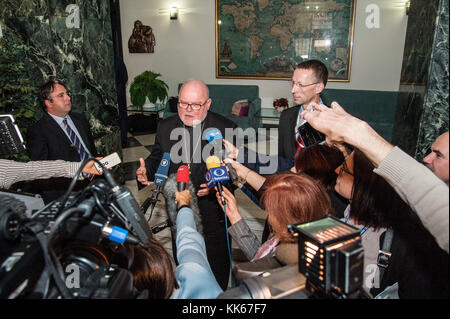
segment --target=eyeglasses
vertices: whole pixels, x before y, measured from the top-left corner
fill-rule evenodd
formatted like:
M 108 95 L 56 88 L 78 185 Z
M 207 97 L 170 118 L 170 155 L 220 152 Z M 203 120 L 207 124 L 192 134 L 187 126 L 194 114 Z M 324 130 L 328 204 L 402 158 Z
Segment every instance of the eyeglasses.
M 339 175 L 341 175 L 343 171 L 344 172 L 349 175 L 352 176 L 354 176 L 353 172 L 350 171 L 347 165 L 346 161 L 344 161 L 341 166 L 339 173 Z
M 317 82 L 309 84 L 304 85 L 299 82 L 292 81 L 291 84 L 292 89 L 294 87 L 304 88 L 315 84 L 317 84 L 320 82 Z
M 54 97 L 59 98 L 64 98 L 65 94 L 66 95 L 69 97 L 71 97 L 72 94 L 68 91 L 64 92 L 62 92 L 54 96 Z
M 194 111 L 199 110 L 209 99 L 209 98 L 202 103 L 201 104 L 197 103 L 188 103 L 180 101 L 178 103 L 179 107 L 183 108 L 181 109 L 186 109 L 190 106 Z

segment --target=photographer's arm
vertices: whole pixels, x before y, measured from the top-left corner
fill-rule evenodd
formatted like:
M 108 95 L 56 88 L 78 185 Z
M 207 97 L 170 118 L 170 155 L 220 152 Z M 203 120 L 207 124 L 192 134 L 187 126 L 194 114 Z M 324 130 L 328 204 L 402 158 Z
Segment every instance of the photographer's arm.
M 253 258 L 261 245 L 260 241 L 250 228 L 239 212 L 236 199 L 232 193 L 224 186 L 222 193 L 226 203 L 226 213 L 229 220 L 231 224 L 228 228 L 229 233 L 247 258 L 250 260 Z M 221 201 L 219 194 L 217 193 L 217 200 L 223 211 L 224 207 Z
M 180 286 L 179 290 L 175 292 L 173 298 L 185 299 L 198 298 L 215 298 L 223 291 L 218 284 L 211 270 L 207 257 L 204 239 L 196 229 L 194 218 L 192 210 L 188 207 L 190 199 L 189 190 L 181 192 L 175 191 L 176 201 L 180 208 L 176 218 L 177 234 L 176 242 L 177 252 L 177 259 L 179 263 L 175 270 L 175 274 Z
M 46 179 L 54 177 L 65 177 L 70 178 L 74 177 L 82 162 L 69 162 L 61 160 L 49 161 L 41 161 L 19 162 L 8 160 L 0 160 L 0 170 L 2 178 L 0 180 L 0 187 L 6 188 L 15 183 L 21 181 L 28 181 L 38 179 Z M 88 162 L 83 170 L 85 173 L 98 175 L 103 173 L 97 171 L 94 165 L 94 161 Z
M 237 175 L 257 191 L 259 190 L 264 183 L 266 179 L 266 178 L 262 176 L 248 168 L 238 162 L 235 161 L 228 158 L 223 161 L 226 163 L 230 163 L 232 166 L 236 171 Z
M 394 147 L 380 136 L 365 122 L 345 112 L 343 108 L 334 101 L 329 108 L 323 105 L 314 105 L 315 112 L 303 112 L 302 116 L 315 128 L 327 136 L 327 143 L 331 144 L 345 142 L 358 148 L 370 159 L 376 168 L 374 172 L 382 176 L 417 214 L 427 229 L 433 234 L 441 248 L 449 252 L 449 188 L 428 169 L 398 148 Z
M 347 143 L 354 146 L 363 152 L 376 167 L 394 147 L 385 140 L 369 125 L 365 122 L 349 114 L 337 103 L 333 102 L 330 108 L 325 105 L 313 104 L 314 112 L 302 111 L 302 117 L 311 124 L 312 127 L 326 135 L 326 140 L 328 145 Z

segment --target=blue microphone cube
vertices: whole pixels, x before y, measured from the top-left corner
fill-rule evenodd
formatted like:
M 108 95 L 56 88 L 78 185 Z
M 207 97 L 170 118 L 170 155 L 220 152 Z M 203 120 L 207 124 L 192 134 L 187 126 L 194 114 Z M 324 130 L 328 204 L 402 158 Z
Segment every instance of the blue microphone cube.
M 112 226 L 112 231 L 108 239 L 117 243 L 123 244 L 125 241 L 128 234 L 128 231 L 122 228 L 116 226 Z
M 226 168 L 225 166 L 219 166 L 221 167 L 212 168 L 206 173 L 205 178 L 207 182 L 207 186 L 210 188 L 216 185 L 214 184 L 227 182 L 229 179 Z

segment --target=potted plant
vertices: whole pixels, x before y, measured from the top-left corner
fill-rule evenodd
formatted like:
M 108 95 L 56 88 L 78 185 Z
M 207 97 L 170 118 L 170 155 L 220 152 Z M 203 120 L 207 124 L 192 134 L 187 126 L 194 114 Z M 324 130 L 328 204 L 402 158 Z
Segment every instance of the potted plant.
M 134 78 L 133 82 L 130 87 L 130 95 L 131 101 L 134 106 L 142 107 L 146 102 L 146 98 L 151 103 L 155 104 L 158 100 L 162 103 L 168 96 L 168 86 L 163 80 L 157 79 L 161 74 L 150 71 L 145 71 Z

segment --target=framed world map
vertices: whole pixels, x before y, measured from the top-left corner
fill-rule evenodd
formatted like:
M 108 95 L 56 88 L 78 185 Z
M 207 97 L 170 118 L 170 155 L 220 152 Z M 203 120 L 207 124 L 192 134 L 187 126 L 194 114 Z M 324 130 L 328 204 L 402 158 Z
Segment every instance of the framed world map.
M 348 82 L 350 78 L 352 48 L 356 0 L 216 0 L 216 78 L 281 79 L 290 79 L 297 64 L 306 60 L 316 59 L 321 61 L 327 66 L 329 73 L 329 81 L 337 81 Z

